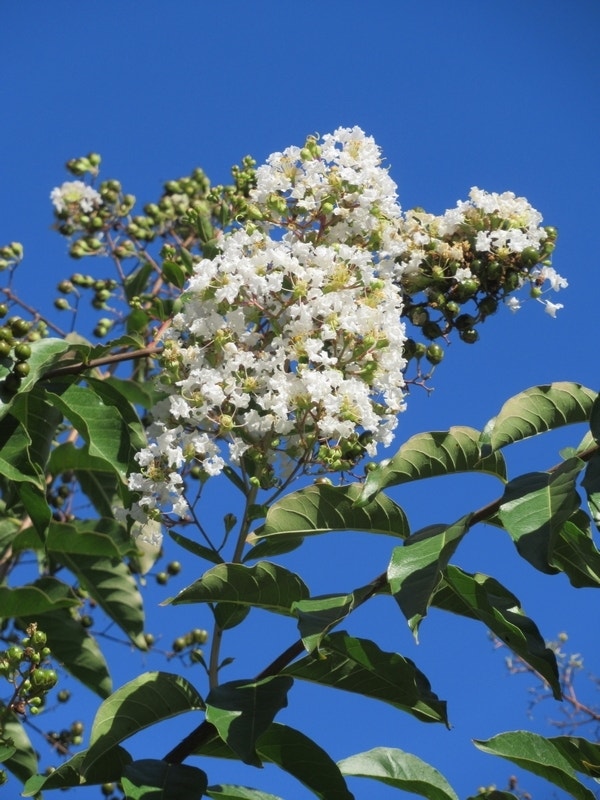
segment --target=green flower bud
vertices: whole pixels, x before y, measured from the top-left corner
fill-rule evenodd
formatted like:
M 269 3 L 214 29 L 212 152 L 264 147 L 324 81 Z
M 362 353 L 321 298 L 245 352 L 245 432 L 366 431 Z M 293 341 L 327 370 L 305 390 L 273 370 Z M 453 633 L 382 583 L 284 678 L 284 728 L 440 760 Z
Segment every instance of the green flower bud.
M 427 347 L 426 356 L 427 360 L 434 366 L 438 364 L 443 360 L 444 356 L 444 351 L 442 347 L 438 344 L 432 343 Z

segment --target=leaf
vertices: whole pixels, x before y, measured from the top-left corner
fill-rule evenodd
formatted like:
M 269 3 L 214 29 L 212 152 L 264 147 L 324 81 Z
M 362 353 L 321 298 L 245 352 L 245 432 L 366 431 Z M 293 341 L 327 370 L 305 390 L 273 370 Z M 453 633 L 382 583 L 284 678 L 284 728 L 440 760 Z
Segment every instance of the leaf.
M 178 544 L 192 554 L 216 564 L 223 563 L 225 562 L 219 553 L 192 540 L 172 530 L 168 531 L 170 537 Z
M 584 477 L 581 483 L 582 488 L 585 490 L 587 499 L 588 507 L 596 528 L 600 531 L 600 453 L 596 453 L 589 461 L 585 469 Z
M 206 790 L 206 795 L 214 800 L 282 800 L 282 798 L 271 794 L 247 787 L 227 784 L 219 784 L 221 785 L 209 786 Z
M 54 475 L 59 475 L 65 472 L 74 472 L 82 490 L 92 502 L 97 512 L 102 516 L 109 517 L 113 516 L 113 508 L 118 504 L 120 481 L 111 465 L 102 458 L 91 456 L 85 447 L 77 447 L 71 442 L 66 442 L 59 445 L 52 451 L 48 464 L 48 471 Z
M 573 586 L 577 588 L 584 587 L 596 588 L 600 586 L 600 552 L 596 547 L 589 532 L 581 529 L 573 520 L 576 515 L 562 525 L 554 542 L 551 555 L 551 564 L 566 574 Z
M 479 446 L 479 431 L 466 426 L 455 426 L 446 431 L 424 433 L 416 435 L 408 439 L 391 459 L 382 461 L 379 466 L 368 474 L 359 503 L 361 505 L 372 500 L 377 493 L 386 487 L 422 479 L 463 472 L 480 472 L 492 475 L 506 481 L 506 469 L 503 458 L 499 453 L 484 458 Z
M 9 742 L 15 749 L 14 753 L 4 759 L 3 764 L 10 772 L 23 782 L 36 773 L 38 768 L 38 762 L 36 753 L 22 724 L 13 713 L 9 713 L 3 720 L 2 736 L 4 745 Z M 0 711 L 4 712 L 4 708 L 0 703 Z
M 136 548 L 123 526 L 113 520 L 101 519 L 103 520 L 76 520 L 71 523 L 59 522 L 50 522 L 44 544 L 44 550 L 58 554 L 67 553 L 74 555 L 91 555 L 118 558 L 129 553 L 136 553 Z M 40 540 L 31 527 L 22 531 L 14 540 L 13 545 L 14 551 L 21 551 L 29 549 L 38 549 L 42 547 Z
M 450 526 L 434 526 L 409 538 L 404 546 L 394 548 L 387 572 L 390 589 L 408 622 L 409 626 L 416 638 L 421 621 L 426 615 L 434 593 L 442 581 L 443 573 L 450 559 L 469 528 L 472 515 L 468 514 Z
M 282 673 L 293 677 L 352 692 L 383 701 L 411 714 L 421 721 L 447 723 L 446 704 L 433 693 L 425 675 L 419 671 L 413 662 L 397 654 L 380 650 L 376 644 L 368 640 L 351 637 L 345 631 L 328 635 L 323 641 L 318 656 L 311 654 L 285 668 Z
M 358 484 L 337 487 L 321 484 L 315 484 L 296 492 L 290 493 L 270 507 L 263 525 L 248 537 L 248 542 L 253 543 L 262 538 L 285 535 L 304 536 L 337 531 L 362 531 L 404 538 L 408 535 L 408 524 L 403 510 L 389 498 L 383 495 L 359 509 L 355 504 L 362 491 L 362 486 Z
M 143 636 L 144 618 L 142 598 L 137 586 L 126 565 L 122 560 L 80 555 L 73 557 L 67 553 L 63 553 L 60 558 L 61 562 L 70 569 L 82 585 L 103 609 L 108 616 L 119 626 L 138 648 L 145 650 L 147 646 Z
M 357 754 L 337 763 L 343 775 L 371 778 L 391 787 L 414 794 L 418 794 L 431 800 L 458 800 L 458 797 L 446 780 L 438 771 L 425 762 L 415 756 L 395 748 L 379 747 L 369 751 Z
M 544 778 L 565 791 L 578 800 L 594 800 L 595 795 L 581 783 L 577 778 L 570 759 L 556 741 L 527 731 L 515 731 L 498 735 L 488 740 L 474 740 L 475 746 L 484 752 L 503 757 L 522 768 Z
M 596 443 L 600 445 L 600 394 L 595 399 L 590 414 L 590 431 Z
M 175 597 L 164 601 L 163 605 L 170 604 L 175 605 L 206 602 L 214 603 L 225 602 L 251 607 L 256 607 L 281 614 L 292 615 L 292 604 L 309 597 L 309 590 L 299 576 L 282 567 L 265 561 L 250 567 L 237 564 L 220 564 L 207 571 L 200 579 L 184 589 Z
M 182 764 L 169 764 L 160 760 L 144 759 L 130 763 L 125 767 L 121 781 L 125 795 L 130 800 L 189 800 L 200 800 L 204 795 L 207 785 L 207 778 L 206 773 L 196 767 Z
M 64 339 L 46 338 L 30 344 L 32 354 L 28 360 L 30 371 L 28 375 L 22 379 L 18 392 L 12 395 L 0 390 L 0 419 L 9 411 L 14 404 L 20 401 L 20 397 L 34 388 L 43 375 L 56 367 L 85 360 L 90 350 L 89 346 L 74 343 Z
M 200 696 L 191 684 L 181 676 L 162 672 L 149 672 L 139 676 L 119 689 L 100 705 L 95 717 L 90 735 L 90 745 L 81 768 L 82 775 L 86 776 L 96 762 L 106 754 L 112 752 L 117 745 L 137 732 L 166 719 L 194 710 L 204 710 L 205 706 Z
M 516 544 L 518 552 L 537 569 L 548 574 L 557 573 L 557 568 L 552 565 L 551 553 L 563 523 L 580 507 L 580 499 L 576 489 L 576 480 L 585 463 L 577 458 L 571 458 L 561 464 L 555 471 L 529 473 L 512 480 L 507 484 L 498 516 L 502 524 Z
M 165 281 L 176 286 L 178 289 L 182 289 L 186 282 L 186 274 L 180 265 L 172 261 L 164 261 L 162 264 L 162 276 Z
M 53 577 L 42 577 L 34 582 L 20 587 L 12 588 L 0 585 L 0 606 L 3 618 L 36 615 L 59 608 L 67 608 L 80 605 L 80 601 L 75 595 L 71 587 Z
M 102 652 L 96 641 L 81 624 L 64 608 L 31 616 L 18 614 L 25 624 L 35 621 L 48 637 L 48 643 L 53 655 L 70 674 L 102 698 L 107 698 L 112 690 L 112 683 L 106 661 Z
M 109 753 L 96 761 L 89 772 L 87 782 L 81 773 L 81 768 L 88 751 L 84 750 L 77 753 L 67 761 L 61 764 L 49 774 L 32 776 L 25 784 L 22 795 L 26 797 L 37 796 L 42 789 L 65 789 L 87 784 L 97 784 L 111 782 L 120 780 L 124 766 L 132 760 L 128 752 L 120 747 L 115 747 Z
M 569 424 L 588 421 L 597 393 L 577 383 L 567 382 L 557 382 L 550 384 L 533 387 L 509 399 L 502 407 L 498 415 L 487 423 L 481 437 L 481 444 L 484 452 L 494 452 L 503 447 L 534 435 Z
M 257 682 L 237 681 L 223 684 L 212 689 L 206 700 L 206 719 L 215 726 L 220 736 L 244 763 L 260 766 L 261 762 L 256 752 L 256 739 L 267 730 L 279 710 L 287 706 L 287 694 L 294 682 L 291 678 L 279 675 Z
M 354 800 L 337 765 L 321 747 L 302 733 L 290 727 L 274 722 L 257 741 L 257 752 L 262 760 L 276 764 L 282 769 L 293 776 L 322 800 Z M 232 750 L 216 735 L 211 739 L 205 741 L 194 751 L 194 755 L 221 758 L 237 758 Z
M 553 737 L 551 741 L 570 762 L 574 769 L 596 780 L 600 779 L 600 744 L 580 737 L 570 736 Z
M 132 431 L 120 409 L 113 405 L 107 405 L 95 385 L 94 389 L 73 384 L 62 384 L 53 386 L 54 391 L 47 391 L 46 396 L 51 403 L 61 410 L 64 415 L 72 424 L 86 442 L 89 455 L 102 460 L 125 480 L 129 468 L 135 465 L 133 458 L 138 437 L 132 437 Z M 132 408 L 126 401 L 123 407 Z
M 375 593 L 372 584 L 367 585 L 348 594 L 323 596 L 300 601 L 295 604 L 293 610 L 298 617 L 298 626 L 305 648 L 309 653 L 318 648 L 324 636 L 348 616 L 359 605 L 367 598 Z
M 231 629 L 242 623 L 250 611 L 250 607 L 231 603 L 223 602 L 225 603 L 219 603 L 212 609 L 217 626 L 223 630 Z
M 433 598 L 433 605 L 458 614 L 480 620 L 502 641 L 536 671 L 551 686 L 555 699 L 562 700 L 562 695 L 555 655 L 546 645 L 535 623 L 524 614 L 518 599 L 495 579 L 480 573 L 470 574 L 455 566 L 449 565 L 445 571 L 443 585 Z

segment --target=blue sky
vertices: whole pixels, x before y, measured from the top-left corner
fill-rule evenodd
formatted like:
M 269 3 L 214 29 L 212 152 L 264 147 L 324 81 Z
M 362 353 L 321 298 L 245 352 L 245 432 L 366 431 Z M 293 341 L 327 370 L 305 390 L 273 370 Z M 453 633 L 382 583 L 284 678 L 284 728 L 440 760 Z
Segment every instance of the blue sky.
M 554 321 L 533 301 L 514 316 L 507 310 L 486 322 L 476 347 L 453 342 L 435 378 L 433 394 L 414 390 L 398 428 L 400 441 L 416 432 L 463 424 L 481 428 L 509 396 L 536 384 L 568 379 L 598 388 L 595 323 L 598 298 L 597 230 L 600 201 L 600 52 L 597 44 L 600 8 L 594 0 L 504 0 L 500 2 L 469 0 L 282 2 L 196 2 L 192 0 L 72 3 L 56 0 L 52 3 L 4 3 L 0 9 L 2 52 L 0 59 L 1 154 L 0 161 L 0 242 L 22 241 L 27 256 L 15 283 L 31 303 L 50 311 L 58 281 L 81 267 L 104 275 L 106 266 L 68 262 L 64 241 L 51 231 L 50 190 L 65 179 L 64 161 L 94 150 L 103 155 L 103 177 L 116 177 L 144 203 L 159 195 L 162 182 L 203 166 L 214 183 L 227 181 L 230 166 L 250 152 L 260 163 L 269 153 L 342 126 L 359 125 L 381 144 L 404 207 L 421 206 L 437 214 L 466 197 L 471 186 L 525 195 L 561 233 L 553 264 L 570 282 L 560 300 L 565 306 Z M 512 768 L 475 751 L 469 739 L 545 722 L 546 715 L 560 716 L 557 708 L 537 708 L 533 722 L 526 719 L 527 681 L 506 678 L 500 655 L 492 653 L 483 627 L 434 614 L 423 625 L 418 648 L 393 603 L 380 598 L 348 624 L 351 630 L 415 660 L 449 704 L 453 731 L 434 730 L 380 704 L 363 702 L 353 696 L 303 687 L 281 718 L 310 734 L 339 758 L 382 744 L 413 752 L 442 770 L 462 798 L 488 783 L 504 784 Z M 598 599 L 590 590 L 571 590 L 562 575 L 550 579 L 517 562 L 511 543 L 491 528 L 474 530 L 454 560 L 463 568 L 491 573 L 515 592 L 548 639 L 567 629 L 574 649 L 583 652 L 590 669 L 600 673 L 597 637 Z M 390 543 L 356 535 L 338 535 L 310 543 L 287 563 L 304 575 L 314 593 L 347 590 L 384 570 Z M 495 497 L 499 487 L 489 478 L 440 480 L 393 494 L 408 511 L 413 527 L 453 519 Z M 231 632 L 231 653 L 242 649 L 230 678 L 253 674 L 295 637 L 290 622 L 257 616 L 253 633 Z M 555 464 L 562 445 L 576 443 L 584 432 L 571 429 L 507 453 L 514 474 Z M 299 785 L 268 770 L 239 776 L 218 763 L 210 782 L 240 780 L 295 800 L 310 796 Z M 165 595 L 152 587 L 147 594 L 152 630 L 186 630 L 192 625 L 208 626 L 203 610 L 193 606 L 188 620 L 154 605 Z M 116 685 L 147 668 L 168 668 L 158 656 L 140 657 L 121 646 L 112 653 Z M 141 740 L 136 755 L 161 757 L 165 740 L 185 734 L 193 724 L 180 719 L 161 737 Z M 391 790 L 363 782 L 355 785 L 357 797 L 393 798 Z M 183 575 L 168 587 L 169 594 L 198 577 L 198 565 L 185 561 Z M 94 705 L 81 694 L 76 713 L 89 720 Z M 531 777 L 521 776 L 524 789 L 539 786 Z M 202 687 L 200 673 L 185 672 Z

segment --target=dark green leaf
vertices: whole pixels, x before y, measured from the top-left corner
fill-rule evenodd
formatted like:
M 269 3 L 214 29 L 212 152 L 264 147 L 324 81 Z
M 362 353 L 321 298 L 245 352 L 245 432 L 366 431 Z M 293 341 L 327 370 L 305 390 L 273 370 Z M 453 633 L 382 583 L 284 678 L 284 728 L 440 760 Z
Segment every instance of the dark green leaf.
M 103 520 L 76 520 L 71 523 L 51 522 L 49 526 L 44 545 L 46 550 L 57 554 L 68 553 L 72 555 L 93 555 L 117 558 L 129 553 L 135 553 L 136 549 L 130 537 L 123 526 L 113 520 L 101 519 Z M 39 538 L 32 529 L 28 528 L 16 537 L 13 544 L 15 551 L 30 549 L 40 549 L 41 545 Z
M 60 558 L 61 562 L 70 569 L 82 585 L 110 617 L 130 638 L 142 650 L 148 649 L 143 636 L 144 618 L 142 598 L 135 582 L 124 562 L 119 560 L 80 555 L 73 557 L 67 553 L 63 553 Z
M 5 742 L 10 742 L 15 749 L 14 753 L 10 755 L 2 762 L 7 769 L 20 780 L 24 782 L 38 771 L 38 762 L 36 753 L 23 726 L 13 713 L 9 713 L 7 717 L 3 719 L 3 726 L 2 735 Z M 1 704 L 0 710 L 4 711 Z
M 482 621 L 493 633 L 546 680 L 551 688 L 556 699 L 560 700 L 562 696 L 555 655 L 546 645 L 535 623 L 524 614 L 518 599 L 495 579 L 480 573 L 470 574 L 450 564 L 445 571 L 443 583 L 433 599 L 433 605 L 440 608 Z
M 287 694 L 293 683 L 291 678 L 283 676 L 277 676 L 256 682 L 237 681 L 223 684 L 211 690 L 206 700 L 206 719 L 215 726 L 220 736 L 244 763 L 260 766 L 261 762 L 256 752 L 256 741 L 269 727 L 278 711 L 287 706 Z
M 323 484 L 316 484 L 287 495 L 269 509 L 264 524 L 247 539 L 252 543 L 265 537 L 282 536 L 305 536 L 335 531 L 362 531 L 404 538 L 408 535 L 408 524 L 403 510 L 384 494 L 360 508 L 355 505 L 362 491 L 362 486 L 358 484 L 336 487 Z
M 580 499 L 576 489 L 576 479 L 585 465 L 579 458 L 571 458 L 561 464 L 557 470 L 550 472 L 535 472 L 518 477 L 507 484 L 498 516 L 504 526 L 515 543 L 521 556 L 542 572 L 552 574 L 558 572 L 551 562 L 551 553 L 563 523 L 580 507 Z
M 596 397 L 596 398 L 592 406 L 590 417 L 590 431 L 596 443 L 600 445 L 600 395 Z
M 119 493 L 122 487 L 121 481 L 112 467 L 102 458 L 91 456 L 86 448 L 75 447 L 72 442 L 65 442 L 54 449 L 51 454 L 48 465 L 48 471 L 55 476 L 73 470 L 82 490 L 92 502 L 97 512 L 102 516 L 108 517 L 112 516 L 114 507 L 119 504 Z
M 413 436 L 404 443 L 393 458 L 382 462 L 376 469 L 368 473 L 360 501 L 361 505 L 369 501 L 380 491 L 389 486 L 432 477 L 463 472 L 478 472 L 490 474 L 504 481 L 506 477 L 506 469 L 502 455 L 496 454 L 483 458 L 479 445 L 479 431 L 466 426 L 455 426 L 446 431 L 424 433 Z
M 128 752 L 117 746 L 101 758 L 97 760 L 87 774 L 87 781 L 81 773 L 81 768 L 87 754 L 87 750 L 80 751 L 67 761 L 60 765 L 50 775 L 34 775 L 26 783 L 22 794 L 26 797 L 36 796 L 41 790 L 60 789 L 65 789 L 87 784 L 97 784 L 118 781 L 126 764 L 130 763 L 132 759 Z
M 321 747 L 299 731 L 278 723 L 272 723 L 268 730 L 257 740 L 257 753 L 263 761 L 274 763 L 293 776 L 322 800 L 354 800 L 337 765 Z M 195 750 L 194 754 L 208 757 L 236 759 L 236 754 L 216 735 Z
M 128 300 L 131 300 L 132 298 L 144 293 L 151 276 L 156 274 L 153 265 L 148 262 L 144 262 L 128 276 L 124 282 L 124 288 Z
M 251 607 L 257 607 L 277 613 L 291 615 L 293 604 L 308 597 L 310 592 L 299 576 L 282 567 L 266 562 L 261 562 L 251 567 L 235 564 L 220 564 L 207 571 L 200 579 L 181 591 L 177 596 L 168 600 L 164 604 L 178 604 L 209 602 L 213 603 L 224 602 Z
M 460 542 L 469 529 L 471 515 L 466 515 L 451 526 L 433 526 L 407 540 L 404 546 L 394 548 L 388 568 L 388 581 L 392 592 L 416 637 L 420 623 L 426 615 L 433 596 L 441 582 L 445 568 Z
M 502 407 L 498 415 L 487 423 L 482 434 L 481 442 L 484 452 L 491 452 L 523 439 L 566 425 L 581 422 L 586 422 L 589 418 L 597 393 L 579 384 L 570 382 L 557 382 L 552 384 L 533 387 L 509 399 Z
M 250 607 L 241 605 L 234 603 L 223 602 L 217 604 L 213 609 L 214 617 L 217 624 L 222 630 L 232 629 L 243 622 L 250 612 Z
M 186 282 L 186 275 L 183 269 L 178 263 L 171 261 L 164 261 L 162 265 L 162 276 L 165 281 L 174 285 L 179 289 L 182 289 Z
M 188 538 L 172 530 L 169 530 L 169 536 L 178 544 L 192 554 L 216 564 L 224 563 L 222 558 L 219 553 Z
M 19 615 L 24 623 L 37 622 L 39 629 L 46 633 L 52 653 L 69 673 L 102 698 L 107 698 L 112 690 L 112 683 L 104 656 L 96 641 L 78 621 L 74 619 L 66 609 L 59 609 L 35 615 Z
M 52 577 L 43 577 L 30 584 L 14 588 L 9 588 L 5 586 L 0 586 L 0 607 L 4 618 L 24 616 L 34 616 L 55 609 L 77 606 L 81 603 L 70 587 L 57 579 Z
M 283 800 L 279 797 L 271 794 L 247 787 L 227 784 L 219 784 L 221 785 L 209 786 L 206 790 L 206 795 L 214 800 Z
M 97 760 L 113 750 L 117 745 L 137 732 L 166 719 L 194 710 L 204 710 L 205 706 L 200 696 L 191 684 L 181 676 L 160 672 L 148 672 L 127 683 L 101 704 L 95 717 L 90 735 L 90 745 L 81 769 L 82 774 L 87 775 Z
M 572 755 L 571 751 L 565 752 L 557 740 L 548 738 L 526 731 L 515 731 L 498 735 L 486 741 L 474 740 L 475 746 L 485 752 L 503 757 L 522 768 L 544 778 L 565 791 L 578 800 L 594 800 L 595 795 L 578 780 L 571 761 Z
M 306 649 L 309 653 L 319 646 L 324 636 L 342 621 L 359 605 L 367 598 L 375 593 L 371 583 L 348 594 L 342 595 L 331 595 L 303 600 L 296 603 L 293 609 L 298 618 L 298 627 Z
M 584 478 L 581 483 L 582 487 L 586 492 L 588 507 L 596 528 L 600 531 L 600 453 L 596 453 L 589 461 L 585 470 Z
M 86 359 L 90 351 L 90 346 L 70 342 L 64 339 L 45 338 L 31 344 L 31 355 L 28 361 L 30 371 L 28 375 L 22 379 L 18 393 L 11 395 L 0 390 L 0 419 L 10 410 L 13 405 L 19 402 L 22 395 L 32 390 L 43 375 L 55 367 L 80 362 Z
M 207 776 L 203 771 L 195 767 L 182 764 L 169 764 L 160 760 L 145 759 L 132 762 L 126 766 L 121 781 L 125 795 L 130 800 L 188 800 L 200 800 L 204 795 L 207 784 Z
M 338 767 L 328 754 L 313 741 L 297 730 L 274 722 L 260 738 L 257 745 L 257 752 L 262 759 L 276 764 L 282 769 L 295 777 L 321 800 L 354 800 Z
M 304 541 L 304 537 L 289 535 L 291 536 L 271 536 L 261 540 L 247 551 L 243 559 L 244 562 L 263 559 L 288 553 L 293 551 L 300 547 Z
M 458 800 L 456 793 L 441 774 L 431 766 L 415 756 L 394 748 L 379 747 L 350 757 L 337 763 L 343 775 L 372 778 L 396 789 L 425 797 L 429 800 Z
M 568 520 L 562 525 L 554 542 L 551 555 L 552 564 L 567 575 L 572 585 L 578 588 L 583 587 L 596 588 L 600 586 L 600 552 L 596 547 L 589 531 L 583 529 L 572 520 L 577 518 L 575 514 L 572 519 Z
M 351 637 L 346 632 L 336 632 L 323 639 L 318 655 L 311 654 L 285 668 L 283 673 L 293 677 L 352 692 L 383 701 L 411 714 L 422 721 L 447 723 L 446 704 L 433 693 L 425 675 L 419 671 L 413 662 L 397 654 L 380 650 L 376 644 L 368 640 Z

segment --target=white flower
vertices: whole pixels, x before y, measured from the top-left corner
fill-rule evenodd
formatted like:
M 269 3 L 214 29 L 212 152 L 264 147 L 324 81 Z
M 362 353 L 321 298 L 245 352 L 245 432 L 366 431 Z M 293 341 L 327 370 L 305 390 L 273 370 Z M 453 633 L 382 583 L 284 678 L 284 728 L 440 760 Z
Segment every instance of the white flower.
M 507 306 L 513 313 L 518 311 L 521 307 L 521 302 L 516 296 L 512 296 L 507 300 L 505 302 Z
M 50 194 L 50 198 L 57 212 L 71 211 L 74 209 L 78 212 L 89 213 L 102 204 L 102 199 L 99 193 L 90 186 L 81 181 L 73 181 L 69 182 L 65 182 L 59 187 L 54 188 Z
M 568 287 L 568 283 L 566 279 L 559 275 L 554 268 L 547 266 L 543 266 L 531 273 L 542 282 L 548 280 L 552 289 L 557 292 L 562 288 Z
M 471 279 L 473 276 L 470 268 L 463 268 L 461 267 L 456 270 L 456 272 L 454 276 L 457 281 L 460 282 Z
M 548 300 L 544 299 L 539 301 L 545 304 L 545 312 L 549 314 L 551 317 L 556 318 L 556 312 L 564 307 L 564 305 L 559 303 L 555 304 Z

